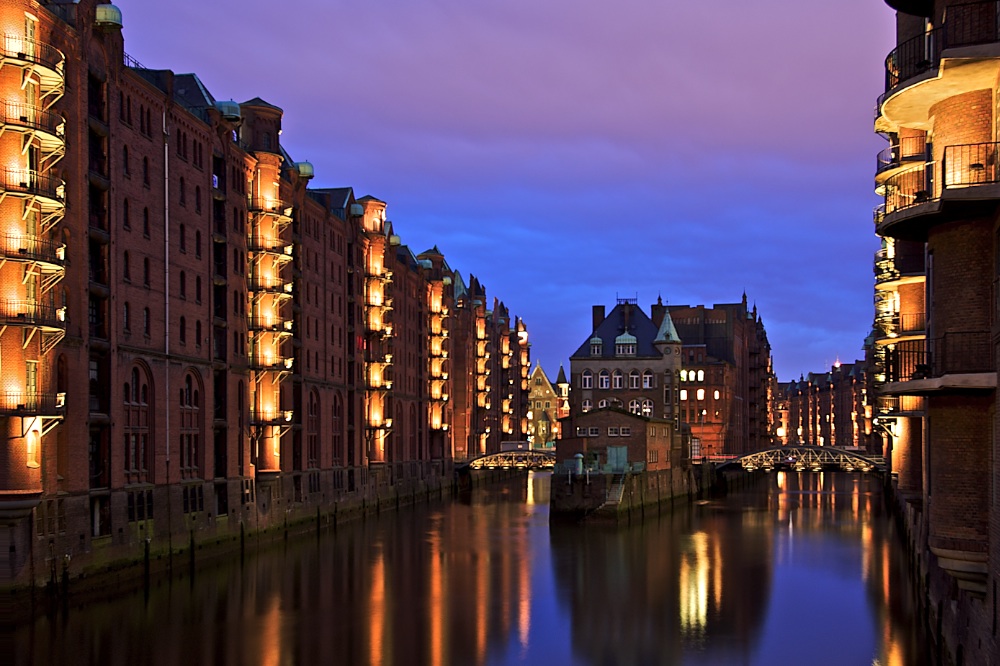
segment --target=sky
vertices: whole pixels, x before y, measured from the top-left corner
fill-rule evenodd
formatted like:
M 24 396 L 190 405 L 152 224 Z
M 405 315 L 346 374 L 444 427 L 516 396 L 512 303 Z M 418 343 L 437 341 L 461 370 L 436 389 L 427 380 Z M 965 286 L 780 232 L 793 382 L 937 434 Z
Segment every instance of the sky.
M 416 253 L 437 245 L 454 270 L 475 275 L 529 327 L 531 354 L 552 377 L 591 332 L 591 306 L 635 297 L 646 312 L 657 297 L 676 305 L 739 302 L 744 291 L 765 322 L 779 381 L 859 358 L 873 319 L 873 253 L 879 248 L 872 220 L 875 155 L 886 143 L 872 132 L 874 101 L 882 90 L 884 57 L 894 45 L 894 13 L 881 1 L 797 2 L 790 0 L 614 0 L 171 0 L 115 0 L 122 11 L 126 51 L 146 67 L 196 73 L 216 99 L 242 102 L 258 96 L 284 109 L 282 143 L 295 160 L 309 160 L 316 169 L 312 187 L 348 186 L 384 200 L 395 230 Z

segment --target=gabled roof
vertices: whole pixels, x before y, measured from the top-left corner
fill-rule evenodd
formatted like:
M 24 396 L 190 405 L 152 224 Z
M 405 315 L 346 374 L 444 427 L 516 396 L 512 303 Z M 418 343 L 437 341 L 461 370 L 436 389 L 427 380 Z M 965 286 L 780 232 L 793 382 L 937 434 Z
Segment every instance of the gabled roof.
M 190 73 L 186 74 L 176 74 L 174 78 L 173 95 L 175 100 L 188 109 L 199 110 L 209 107 L 214 106 L 216 100 L 205 87 L 196 74 Z
M 241 106 L 244 105 L 262 107 L 274 109 L 278 111 L 283 113 L 283 109 L 266 101 L 259 97 L 255 97 L 245 102 L 241 103 Z
M 657 336 L 658 330 L 649 317 L 635 303 L 618 303 L 588 338 L 570 358 L 591 358 L 591 341 L 597 339 L 602 342 L 601 357 L 611 358 L 615 357 L 615 340 L 624 333 L 636 338 L 636 356 L 662 358 L 662 354 L 654 347 L 653 343 Z

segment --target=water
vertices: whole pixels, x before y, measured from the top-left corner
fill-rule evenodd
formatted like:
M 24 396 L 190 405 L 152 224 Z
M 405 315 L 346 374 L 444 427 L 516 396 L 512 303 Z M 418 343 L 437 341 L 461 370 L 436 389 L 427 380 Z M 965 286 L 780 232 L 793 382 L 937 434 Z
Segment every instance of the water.
M 841 473 L 777 473 L 757 491 L 685 507 L 621 530 L 548 524 L 548 474 L 480 491 L 455 501 L 416 507 L 283 544 L 256 556 L 170 580 L 117 601 L 70 608 L 19 627 L 0 629 L 15 664 L 456 664 L 811 664 L 896 666 L 927 662 L 915 629 L 907 571 L 874 479 Z

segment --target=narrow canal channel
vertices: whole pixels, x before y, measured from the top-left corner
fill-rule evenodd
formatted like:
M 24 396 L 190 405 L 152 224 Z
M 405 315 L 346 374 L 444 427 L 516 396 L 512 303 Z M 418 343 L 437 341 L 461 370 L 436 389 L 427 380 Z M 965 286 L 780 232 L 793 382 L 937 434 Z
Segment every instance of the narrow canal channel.
M 905 559 L 874 478 L 846 473 L 774 473 L 755 490 L 678 508 L 630 527 L 615 529 L 548 524 L 549 474 L 476 491 L 455 501 L 418 506 L 293 541 L 228 565 L 201 569 L 192 577 L 177 577 L 113 602 L 71 607 L 20 626 L 0 628 L 15 664 L 471 664 L 808 664 L 897 666 L 929 662 L 917 631 Z

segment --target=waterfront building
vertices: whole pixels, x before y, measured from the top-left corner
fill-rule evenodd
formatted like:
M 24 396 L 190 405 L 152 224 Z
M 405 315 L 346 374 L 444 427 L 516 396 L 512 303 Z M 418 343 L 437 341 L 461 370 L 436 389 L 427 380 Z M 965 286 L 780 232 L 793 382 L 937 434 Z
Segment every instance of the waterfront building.
M 258 97 L 242 103 L 216 99 L 196 75 L 147 69 L 124 52 L 121 11 L 108 3 L 17 0 L 0 6 L 5 41 L 0 56 L 0 93 L 5 99 L 0 146 L 8 161 L 0 174 L 1 253 L 0 424 L 8 434 L 0 458 L 0 547 L 11 555 L 0 566 L 0 583 L 52 578 L 65 563 L 73 574 L 92 564 L 140 557 L 147 539 L 154 553 L 176 543 L 211 539 L 331 513 L 335 504 L 358 508 L 388 493 L 416 492 L 449 483 L 453 462 L 527 434 L 529 349 L 527 328 L 499 302 L 485 310 L 485 288 L 475 280 L 467 287 L 436 247 L 417 256 L 400 239 L 379 198 L 357 197 L 351 188 L 313 188 L 313 165 L 293 160 L 279 140 L 284 110 Z M 470 417 L 456 407 L 475 404 Z
M 778 383 L 776 395 L 775 419 L 781 429 L 780 433 L 776 430 L 778 441 L 784 445 L 835 446 L 853 448 L 880 455 L 881 451 L 872 447 L 880 439 L 872 436 L 872 411 L 868 401 L 869 383 L 865 360 L 843 365 L 838 360 L 826 373 L 809 373 L 796 381 Z
M 532 448 L 543 449 L 552 449 L 555 442 L 560 436 L 559 414 L 564 400 L 568 401 L 568 394 L 565 399 L 550 382 L 538 361 L 530 374 L 529 383 L 530 388 L 529 399 L 530 416 L 528 435 L 528 440 Z M 560 365 L 560 376 L 565 383 L 565 373 Z
M 681 371 L 682 394 L 680 405 L 682 419 L 690 425 L 692 433 L 692 457 L 720 455 L 735 456 L 767 448 L 775 441 L 775 430 L 771 411 L 776 381 L 767 333 L 755 307 L 748 309 L 745 293 L 740 303 L 715 304 L 711 307 L 681 305 L 653 306 L 655 322 L 661 307 L 669 311 L 683 345 L 682 360 L 685 371 Z
M 883 240 L 882 252 L 876 256 L 876 343 L 879 347 L 879 430 L 884 433 L 911 544 L 929 597 L 930 625 L 939 628 L 935 635 L 955 663 L 994 663 L 997 659 L 998 583 L 1000 576 L 1000 506 L 997 501 L 1000 460 L 997 447 L 996 372 L 998 314 L 996 293 L 1000 251 L 1000 164 L 997 159 L 997 72 L 1000 67 L 1000 7 L 991 1 L 957 3 L 944 0 L 886 0 L 897 13 L 896 44 L 885 60 L 885 91 L 877 98 L 875 130 L 888 141 L 877 162 L 876 189 L 884 201 L 875 211 L 875 231 Z

